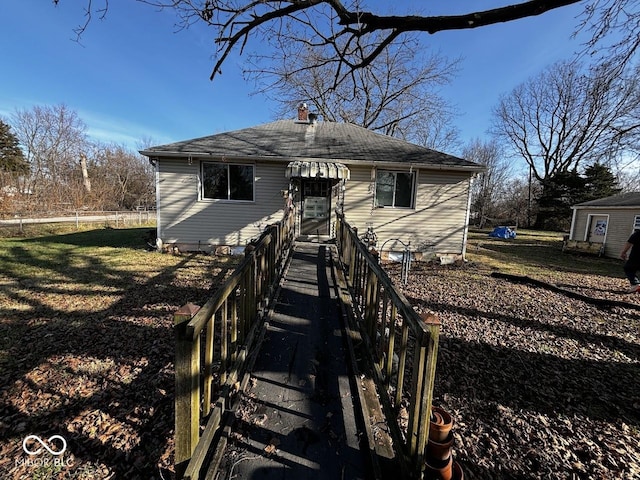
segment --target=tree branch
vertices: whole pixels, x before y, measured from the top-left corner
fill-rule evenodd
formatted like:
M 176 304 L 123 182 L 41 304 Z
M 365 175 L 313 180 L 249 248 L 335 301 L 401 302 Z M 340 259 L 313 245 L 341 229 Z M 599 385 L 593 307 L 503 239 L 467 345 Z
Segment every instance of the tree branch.
M 367 12 L 349 12 L 345 10 L 336 11 L 340 17 L 340 24 L 347 25 L 361 24 L 366 26 L 369 31 L 389 29 L 396 29 L 402 31 L 416 31 L 427 32 L 431 34 L 441 31 L 447 30 L 470 29 L 500 23 L 507 22 L 527 17 L 539 15 L 551 10 L 577 3 L 582 0 L 532 0 L 524 3 L 461 15 L 423 17 L 425 16 L 380 16 Z M 335 2 L 329 1 L 333 8 Z
M 409 32 L 426 32 L 431 34 L 447 30 L 471 29 L 542 14 L 549 11 L 577 3 L 582 0 L 531 0 L 498 8 L 459 15 L 425 16 L 412 15 L 388 16 L 360 11 L 358 0 L 348 8 L 339 0 L 136 0 L 163 9 L 173 9 L 186 27 L 198 21 L 202 21 L 218 30 L 214 41 L 218 46 L 218 57 L 210 76 L 212 80 L 220 73 L 222 65 L 236 48 L 240 48 L 240 54 L 252 34 L 264 33 L 263 29 L 280 22 L 280 28 L 269 32 L 287 36 L 295 41 L 313 44 L 306 37 L 306 31 L 295 27 L 314 24 L 316 34 L 322 30 L 331 32 L 320 36 L 320 47 L 333 45 L 338 61 L 334 64 L 335 84 L 352 72 L 370 65 L 403 34 Z M 87 21 L 77 32 L 82 33 L 90 20 L 92 11 L 105 11 L 109 0 L 102 0 L 105 10 L 92 7 L 92 0 L 85 0 Z M 272 42 L 273 38 L 265 35 L 265 42 Z M 324 17 L 320 14 L 324 11 L 333 13 Z M 53 0 L 56 4 L 61 0 Z

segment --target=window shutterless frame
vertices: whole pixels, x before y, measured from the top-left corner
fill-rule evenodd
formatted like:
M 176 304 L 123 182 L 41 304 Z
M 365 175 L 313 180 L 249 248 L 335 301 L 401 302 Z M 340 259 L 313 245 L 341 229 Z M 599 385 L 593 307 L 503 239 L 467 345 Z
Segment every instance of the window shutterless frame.
M 252 164 L 236 164 L 209 162 L 202 162 L 201 167 L 201 179 L 200 198 L 206 200 L 216 200 L 231 201 L 250 202 L 254 201 L 255 197 L 254 189 L 255 185 L 255 166 Z
M 376 170 L 375 207 L 412 208 L 414 208 L 415 177 L 416 178 L 415 172 L 411 171 L 399 171 Z

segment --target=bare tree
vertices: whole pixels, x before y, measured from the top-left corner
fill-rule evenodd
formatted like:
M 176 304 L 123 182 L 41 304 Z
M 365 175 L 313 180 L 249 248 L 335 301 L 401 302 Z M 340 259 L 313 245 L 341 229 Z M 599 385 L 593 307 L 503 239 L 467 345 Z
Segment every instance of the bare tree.
M 288 41 L 279 46 L 277 56 L 263 56 L 253 57 L 252 65 L 245 73 L 262 84 L 260 91 L 281 105 L 280 114 L 286 117 L 300 101 L 308 101 L 316 106 L 318 112 L 326 121 L 341 121 L 356 124 L 375 131 L 423 144 L 432 148 L 447 147 L 456 140 L 456 130 L 451 126 L 452 109 L 438 93 L 439 86 L 449 83 L 456 70 L 458 60 L 449 60 L 438 54 L 422 55 L 416 37 L 409 37 L 400 45 L 391 46 L 382 53 L 377 61 L 344 78 L 336 86 L 332 78 L 332 51 L 316 49 L 295 50 Z
M 578 31 L 587 31 L 591 37 L 587 43 L 583 53 L 589 56 L 599 55 L 606 58 L 608 67 L 613 70 L 613 74 L 618 73 L 631 64 L 640 47 L 640 0 L 594 0 L 585 4 L 585 10 L 579 26 Z
M 615 168 L 615 162 L 624 157 L 640 127 L 637 117 L 638 104 L 640 99 L 640 84 L 636 75 L 616 75 L 606 62 L 583 71 L 578 63 L 559 62 L 516 88 L 508 95 L 503 97 L 494 111 L 493 132 L 506 142 L 515 156 L 524 159 L 530 168 L 530 174 L 540 183 L 541 191 L 537 197 L 538 211 L 535 225 L 539 228 L 562 228 L 569 219 L 571 202 L 575 201 L 580 187 L 580 175 L 587 165 L 596 163 Z
M 516 157 L 525 159 L 535 178 L 542 182 L 558 173 L 579 169 L 587 160 L 592 163 L 596 160 L 608 165 L 632 135 L 636 134 L 640 126 L 635 116 L 640 98 L 640 84 L 635 76 L 610 76 L 606 68 L 597 65 L 585 73 L 577 63 L 559 62 L 517 87 L 509 94 L 503 97 L 494 111 L 493 133 L 507 142 Z
M 115 144 L 111 145 L 98 145 L 94 152 L 92 170 L 94 179 L 92 193 L 93 206 L 105 209 L 134 209 L 138 207 L 145 207 L 153 205 L 155 201 L 155 180 L 153 168 L 146 158 L 130 150 L 124 146 Z
M 495 206 L 496 217 L 513 222 L 518 226 L 531 226 L 531 218 L 538 216 L 538 206 L 536 202 L 532 202 L 532 198 L 536 198 L 540 196 L 542 188 L 538 181 L 528 182 L 526 178 L 520 177 L 512 177 L 506 181 L 501 190 L 500 194 L 496 196 Z
M 215 29 L 215 41 L 218 46 L 216 62 L 210 78 L 220 73 L 222 66 L 230 54 L 238 48 L 241 53 L 249 41 L 257 37 L 263 42 L 295 42 L 299 48 L 324 49 L 328 48 L 333 51 L 332 78 L 336 86 L 347 75 L 372 63 L 391 45 L 399 41 L 409 32 L 423 32 L 431 34 L 448 30 L 470 29 L 542 14 L 551 10 L 576 3 L 581 0 L 531 0 L 488 10 L 476 11 L 461 15 L 429 16 L 414 14 L 416 7 L 412 5 L 409 13 L 402 15 L 381 15 L 365 9 L 363 0 L 353 0 L 347 3 L 338 0 L 137 0 L 162 9 L 172 9 L 177 13 L 181 26 L 187 27 L 195 23 L 204 22 Z M 85 0 L 85 21 L 75 30 L 80 36 L 94 15 L 104 16 L 109 4 L 108 0 L 99 1 Z M 55 5 L 61 0 L 54 0 Z
M 640 168 L 636 167 L 635 169 L 630 169 L 619 171 L 616 176 L 618 180 L 619 185 L 623 192 L 640 192 Z
M 88 141 L 85 134 L 85 125 L 76 112 L 63 105 L 51 106 L 37 106 L 29 110 L 17 110 L 12 117 L 13 127 L 30 168 L 23 177 L 25 183 L 19 190 L 24 193 L 21 210 L 45 211 L 87 208 L 96 209 L 127 209 L 153 205 L 155 200 L 154 168 L 141 156 L 123 146 L 93 144 Z
M 69 203 L 69 190 L 82 176 L 80 159 L 87 146 L 86 127 L 75 111 L 62 104 L 54 106 L 36 106 L 29 110 L 16 110 L 11 117 L 11 122 L 30 167 L 30 176 L 25 178 L 27 182 L 22 191 L 29 192 L 31 205 L 36 208 L 53 208 Z
M 504 186 L 509 178 L 510 166 L 503 157 L 499 144 L 495 140 L 483 141 L 476 139 L 469 142 L 463 150 L 462 155 L 465 159 L 479 163 L 485 166 L 486 170 L 478 175 L 473 181 L 471 202 L 472 212 L 477 218 L 478 227 L 483 228 L 489 218 L 499 216 L 499 212 L 496 207 L 498 196 L 504 193 Z

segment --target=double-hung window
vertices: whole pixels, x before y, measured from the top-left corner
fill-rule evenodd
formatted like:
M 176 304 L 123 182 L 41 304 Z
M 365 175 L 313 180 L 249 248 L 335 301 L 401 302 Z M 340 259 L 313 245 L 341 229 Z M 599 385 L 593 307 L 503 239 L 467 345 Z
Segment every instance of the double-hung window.
M 209 199 L 228 200 L 237 201 L 254 201 L 254 165 L 217 163 L 204 162 L 202 165 L 202 199 Z
M 375 203 L 377 207 L 387 207 L 412 208 L 414 205 L 413 200 L 414 196 L 415 172 L 390 171 L 378 170 L 376 174 L 376 192 Z
M 634 227 L 633 225 L 634 230 L 640 229 L 640 215 L 635 215 L 634 218 Z

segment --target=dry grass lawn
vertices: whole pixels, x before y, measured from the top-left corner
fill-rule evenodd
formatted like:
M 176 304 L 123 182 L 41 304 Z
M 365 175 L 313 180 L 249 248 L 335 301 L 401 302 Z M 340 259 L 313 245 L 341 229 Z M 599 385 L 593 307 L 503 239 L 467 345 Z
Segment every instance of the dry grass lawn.
M 233 261 L 204 255 L 174 256 L 145 251 L 143 237 L 146 229 L 101 229 L 89 231 L 0 240 L 0 479 L 170 479 L 173 471 L 173 312 L 186 302 L 204 303 L 212 285 L 217 285 L 233 267 Z M 22 443 L 30 434 L 45 439 L 58 435 L 65 439 L 68 447 L 62 456 L 45 454 L 30 456 L 24 452 Z M 49 446 L 56 452 L 62 448 L 62 440 L 52 439 Z M 33 451 L 41 446 L 30 440 L 26 447 Z

